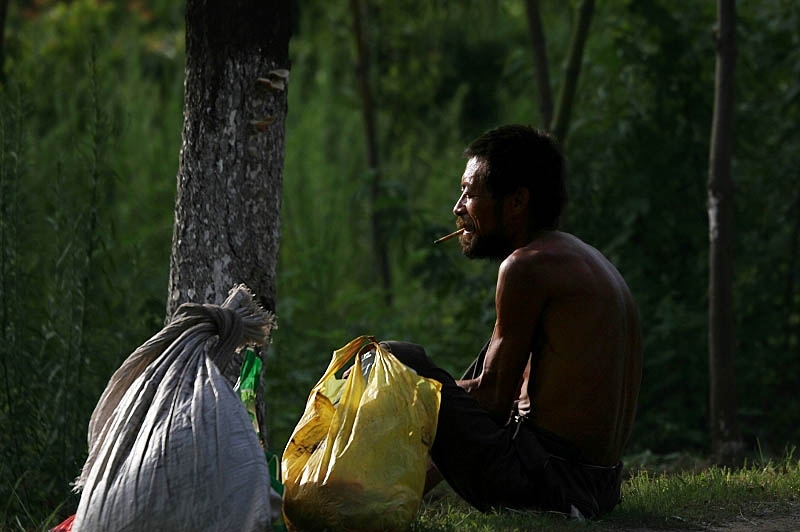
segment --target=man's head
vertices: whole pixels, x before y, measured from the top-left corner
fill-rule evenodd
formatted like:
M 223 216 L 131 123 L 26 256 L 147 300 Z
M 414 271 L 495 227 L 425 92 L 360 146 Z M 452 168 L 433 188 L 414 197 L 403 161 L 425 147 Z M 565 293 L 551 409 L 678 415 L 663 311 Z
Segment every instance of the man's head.
M 488 131 L 472 142 L 464 152 L 469 159 L 462 180 L 462 194 L 454 210 L 458 220 L 458 226 L 468 229 L 460 240 L 464 253 L 469 257 L 503 258 L 513 251 L 520 228 L 529 235 L 541 230 L 555 230 L 566 202 L 565 165 L 562 154 L 555 141 L 545 133 L 527 126 L 509 125 Z
M 485 185 L 495 199 L 500 199 L 522 187 L 529 190 L 531 229 L 553 230 L 557 228 L 567 197 L 565 183 L 565 162 L 557 142 L 546 133 L 528 126 L 516 125 L 507 125 L 488 131 L 476 139 L 466 148 L 464 155 L 468 158 L 478 158 L 486 163 Z

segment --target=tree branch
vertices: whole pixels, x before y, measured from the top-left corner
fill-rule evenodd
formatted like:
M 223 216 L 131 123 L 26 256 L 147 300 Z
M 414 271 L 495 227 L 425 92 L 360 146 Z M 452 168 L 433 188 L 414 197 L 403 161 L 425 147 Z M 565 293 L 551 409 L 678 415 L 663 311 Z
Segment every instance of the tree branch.
M 543 130 L 549 130 L 552 122 L 553 106 L 545 39 L 541 20 L 539 0 L 526 0 L 527 21 L 530 35 L 537 90 L 537 98 Z
M 559 95 L 552 131 L 555 138 L 563 145 L 566 139 L 571 111 L 581 66 L 583 53 L 594 9 L 594 0 L 583 0 L 579 6 L 578 19 L 572 32 L 568 56 L 564 71 L 564 78 Z
M 370 200 L 373 250 L 376 267 L 381 281 L 386 304 L 390 306 L 392 302 L 391 285 L 391 273 L 387 241 L 387 236 L 383 230 L 382 220 L 377 206 L 381 188 L 380 183 L 381 179 L 378 150 L 376 116 L 373 96 L 370 83 L 370 68 L 368 44 L 365 30 L 363 24 L 363 8 L 360 0 L 350 0 L 350 6 L 353 23 L 353 35 L 356 45 L 357 61 L 356 74 L 362 105 L 362 112 L 370 180 Z

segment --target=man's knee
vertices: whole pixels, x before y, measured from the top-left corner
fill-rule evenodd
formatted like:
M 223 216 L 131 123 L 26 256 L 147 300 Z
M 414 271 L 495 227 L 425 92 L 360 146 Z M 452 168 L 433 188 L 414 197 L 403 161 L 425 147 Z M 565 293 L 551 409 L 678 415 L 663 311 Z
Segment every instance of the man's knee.
M 420 376 L 436 380 L 446 386 L 455 387 L 456 383 L 448 372 L 436 365 L 427 355 L 423 347 L 417 344 L 399 341 L 380 342 L 382 347 L 389 350 L 398 360 L 415 371 Z
M 403 363 L 419 373 L 434 366 L 427 356 L 424 349 L 421 345 L 408 342 L 398 341 L 383 341 L 380 346 L 389 351 L 399 360 Z

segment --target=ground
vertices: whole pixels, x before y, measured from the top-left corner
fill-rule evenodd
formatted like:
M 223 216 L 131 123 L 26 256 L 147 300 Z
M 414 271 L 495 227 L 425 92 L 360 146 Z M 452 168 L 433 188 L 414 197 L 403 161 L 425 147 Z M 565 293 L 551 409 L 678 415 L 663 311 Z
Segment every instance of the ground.
M 795 504 L 787 508 L 774 509 L 766 507 L 746 514 L 741 513 L 733 520 L 724 522 L 704 523 L 696 523 L 688 522 L 677 516 L 662 526 L 647 528 L 614 528 L 608 529 L 617 532 L 695 532 L 699 531 L 710 532 L 795 532 L 800 531 L 800 505 Z

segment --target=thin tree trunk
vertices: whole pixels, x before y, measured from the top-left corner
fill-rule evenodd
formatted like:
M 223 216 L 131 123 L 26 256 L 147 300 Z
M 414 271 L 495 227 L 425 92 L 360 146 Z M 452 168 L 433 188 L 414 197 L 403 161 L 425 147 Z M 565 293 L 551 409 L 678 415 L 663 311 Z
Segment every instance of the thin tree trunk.
M 284 123 L 286 112 L 286 83 L 288 75 L 291 3 L 280 0 L 242 0 L 232 3 L 221 0 L 188 0 L 186 6 L 186 52 L 184 122 L 178 181 L 167 306 L 168 318 L 183 302 L 221 303 L 235 284 L 244 283 L 252 290 L 263 307 L 272 312 L 275 308 L 275 275 L 280 234 L 279 221 L 284 153 Z M 238 357 L 224 374 L 232 381 L 237 377 L 241 363 Z M 258 400 L 261 434 L 266 435 L 263 402 Z
M 526 9 L 529 32 L 531 43 L 537 90 L 537 100 L 541 118 L 542 128 L 549 131 L 552 122 L 553 106 L 545 39 L 541 20 L 539 0 L 526 0 Z
M 363 21 L 364 19 L 363 7 L 360 0 L 351 0 L 350 5 L 353 23 L 353 34 L 356 46 L 357 60 L 356 75 L 361 99 L 367 161 L 370 178 L 370 199 L 372 238 L 374 257 L 376 266 L 383 290 L 385 301 L 390 306 L 392 302 L 391 291 L 391 272 L 388 248 L 388 239 L 378 207 L 378 203 L 381 192 L 381 177 L 377 136 L 376 115 L 373 95 L 370 82 L 371 72 L 368 43 Z
M 710 416 L 712 448 L 717 460 L 723 463 L 735 462 L 742 449 L 741 437 L 737 419 L 736 379 L 734 363 L 735 335 L 732 289 L 733 277 L 734 188 L 731 172 L 733 115 L 734 111 L 734 78 L 736 54 L 735 41 L 735 0 L 717 0 L 718 18 L 717 53 L 715 80 L 715 95 L 709 161 L 708 199 L 710 252 L 709 279 L 709 364 L 710 386 Z
M 564 76 L 557 104 L 552 131 L 555 138 L 563 145 L 566 141 L 572 107 L 582 62 L 583 53 L 588 35 L 594 8 L 594 0 L 582 0 L 578 12 L 578 18 L 572 32 L 567 61 L 565 65 Z

